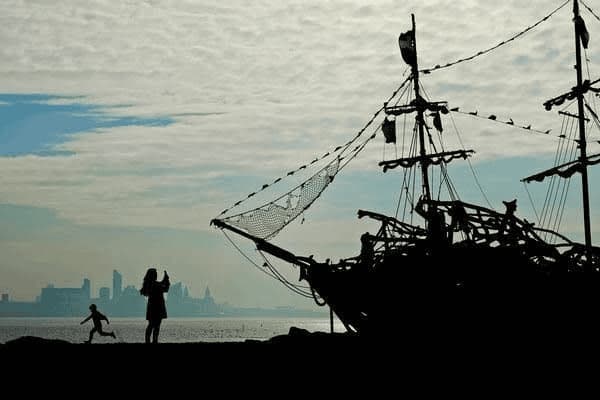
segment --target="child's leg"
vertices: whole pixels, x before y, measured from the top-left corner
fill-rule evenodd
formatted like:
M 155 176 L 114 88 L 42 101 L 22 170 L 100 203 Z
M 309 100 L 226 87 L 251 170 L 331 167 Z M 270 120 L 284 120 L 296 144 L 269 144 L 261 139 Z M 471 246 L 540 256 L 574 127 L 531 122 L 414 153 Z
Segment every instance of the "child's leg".
M 89 338 L 88 342 L 92 343 L 91 342 L 94 334 L 97 330 L 95 326 L 94 328 L 91 329 L 89 333 Z
M 101 329 L 99 329 L 98 332 L 101 336 L 113 336 L 113 333 L 111 332 L 106 332 Z

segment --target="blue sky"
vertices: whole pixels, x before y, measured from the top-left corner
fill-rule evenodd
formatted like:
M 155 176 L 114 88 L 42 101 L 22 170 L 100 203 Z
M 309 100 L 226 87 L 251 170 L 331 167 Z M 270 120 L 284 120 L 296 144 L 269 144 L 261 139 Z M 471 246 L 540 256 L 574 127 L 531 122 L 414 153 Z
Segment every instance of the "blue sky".
M 109 284 L 112 268 L 121 269 L 126 284 L 137 284 L 149 264 L 168 268 L 174 280 L 182 280 L 199 296 L 208 284 L 217 300 L 250 306 L 313 306 L 311 301 L 293 295 L 247 263 L 208 222 L 221 211 L 267 183 L 352 138 L 404 79 L 405 67 L 397 47 L 397 34 L 410 28 L 410 13 L 416 14 L 420 66 L 429 67 L 469 56 L 511 37 L 557 8 L 563 1 L 415 1 L 330 1 L 254 2 L 250 9 L 244 2 L 201 1 L 123 2 L 108 0 L 91 0 L 85 4 L 69 0 L 57 4 L 9 2 L 0 4 L 0 221 L 0 291 L 18 299 L 33 299 L 47 283 L 76 287 L 85 276 L 91 279 L 93 290 Z M 493 206 L 501 210 L 501 201 L 518 198 L 521 217 L 536 220 L 520 178 L 551 166 L 561 121 L 555 110 L 546 113 L 541 103 L 568 90 L 574 85 L 571 11 L 569 5 L 529 33 L 485 56 L 421 77 L 429 96 L 448 101 L 449 105 L 544 130 L 552 128 L 552 134 L 544 136 L 461 114 L 452 114 L 466 147 L 478 151 L 471 160 Z M 379 136 L 339 175 L 311 210 L 275 239 L 277 243 L 298 253 L 334 258 L 356 254 L 361 233 L 373 227 L 355 218 L 358 207 L 387 213 L 395 210 L 399 181 L 397 170 L 382 174 L 377 164 L 384 155 L 384 142 Z M 456 160 L 450 169 L 465 201 L 484 203 L 466 163 Z M 563 232 L 580 239 L 578 181 L 573 180 Z M 599 55 L 600 21 L 582 8 L 591 38 L 587 56 L 592 80 Z M 600 221 L 598 184 L 598 167 L 591 172 L 593 220 Z M 280 194 L 294 186 L 298 180 L 284 180 L 266 194 Z M 543 202 L 543 187 L 531 184 L 530 189 L 536 202 Z M 600 153 L 600 146 L 592 140 L 589 152 Z M 589 136 L 600 141 L 600 134 L 594 126 Z M 297 271 L 282 265 L 295 280 Z M 394 149 L 387 147 L 384 157 L 389 158 Z
M 56 155 L 55 146 L 69 140 L 69 135 L 78 132 L 87 132 L 102 128 L 107 128 L 130 125 L 139 126 L 166 126 L 172 121 L 168 118 L 139 118 L 132 116 L 112 116 L 97 105 L 77 103 L 79 99 L 66 97 L 36 94 L 0 94 L 0 119 L 3 123 L 0 127 L 0 134 L 2 145 L 0 149 L 0 156 L 20 156 L 30 154 L 49 156 Z M 71 102 L 63 104 L 53 104 L 54 101 Z

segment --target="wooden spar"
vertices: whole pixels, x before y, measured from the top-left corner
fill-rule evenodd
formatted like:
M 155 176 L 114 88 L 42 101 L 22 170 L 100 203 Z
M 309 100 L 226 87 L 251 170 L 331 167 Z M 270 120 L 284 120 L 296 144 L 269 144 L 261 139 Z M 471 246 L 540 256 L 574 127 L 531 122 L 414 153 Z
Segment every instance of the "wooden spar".
M 579 17 L 579 7 L 578 0 L 574 0 L 573 5 L 576 53 L 577 94 L 578 109 L 580 160 L 582 167 L 581 172 L 584 221 L 585 243 L 588 262 L 590 258 L 592 248 L 589 194 L 587 164 L 587 146 L 585 134 L 584 107 L 582 84 L 581 49 L 581 32 L 577 25 Z
M 423 159 L 426 157 L 426 153 L 423 123 L 424 125 L 424 108 L 423 103 L 421 100 L 419 84 L 419 75 L 417 54 L 416 33 L 415 15 L 411 13 L 412 17 L 412 27 L 414 51 L 415 56 L 414 59 L 414 63 L 412 66 L 412 72 L 414 85 L 414 89 L 417 107 L 417 120 L 419 137 L 420 155 Z M 422 177 L 423 193 L 425 200 L 431 200 L 428 172 L 428 164 L 423 162 L 421 165 Z

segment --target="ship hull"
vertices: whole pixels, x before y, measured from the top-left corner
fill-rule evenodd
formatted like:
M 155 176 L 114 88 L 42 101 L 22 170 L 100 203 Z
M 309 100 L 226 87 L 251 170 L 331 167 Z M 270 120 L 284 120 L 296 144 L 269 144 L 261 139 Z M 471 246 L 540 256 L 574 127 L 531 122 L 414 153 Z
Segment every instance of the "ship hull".
M 600 273 L 594 270 L 575 269 L 567 257 L 545 258 L 528 248 L 468 246 L 460 244 L 433 252 L 427 250 L 427 243 L 389 254 L 370 268 L 361 268 L 361 264 L 316 264 L 308 268 L 306 278 L 316 293 L 323 298 L 349 330 L 365 336 L 393 334 L 421 334 L 432 330 L 459 333 L 476 330 L 512 331 L 517 330 L 537 332 L 592 328 L 595 324 L 594 319 L 600 308 Z

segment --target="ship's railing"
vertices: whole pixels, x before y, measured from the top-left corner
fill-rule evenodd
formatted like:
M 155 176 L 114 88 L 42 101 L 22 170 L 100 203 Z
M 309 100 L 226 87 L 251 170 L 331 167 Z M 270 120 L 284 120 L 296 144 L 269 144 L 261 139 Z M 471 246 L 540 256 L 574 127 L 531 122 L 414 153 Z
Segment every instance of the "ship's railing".
M 358 218 L 368 217 L 375 220 L 382 222 L 382 225 L 386 226 L 391 229 L 402 235 L 411 235 L 409 236 L 418 235 L 425 235 L 426 231 L 420 227 L 409 224 L 405 222 L 400 221 L 394 217 L 388 216 L 374 212 L 370 211 L 362 210 L 358 210 Z
M 421 227 L 412 225 L 405 222 L 400 221 L 394 217 L 388 216 L 371 211 L 359 210 L 358 213 L 359 218 L 367 217 L 381 222 L 381 226 L 378 233 L 370 236 L 372 242 L 383 244 L 384 247 L 391 246 L 407 245 L 416 243 L 416 242 L 427 239 L 427 231 Z
M 500 246 L 507 246 L 522 245 L 532 241 L 545 243 L 536 232 L 534 224 L 516 217 L 512 212 L 502 213 L 480 206 L 459 201 L 427 201 L 428 207 L 433 207 L 450 218 L 450 223 L 445 226 L 451 232 L 462 232 L 470 240 L 482 244 L 487 244 L 493 247 Z
M 437 201 L 431 200 L 423 202 L 428 208 L 432 207 L 443 216 L 444 241 L 446 245 L 459 242 L 467 242 L 478 246 L 499 247 L 517 247 L 531 250 L 532 254 L 542 255 L 556 259 L 560 258 L 562 253 L 567 253 L 572 257 L 581 258 L 579 254 L 577 244 L 565 236 L 555 231 L 536 227 L 525 219 L 520 219 L 513 214 L 514 210 L 502 213 L 481 206 L 460 201 Z M 378 246 L 378 252 L 384 252 L 394 248 L 408 247 L 429 241 L 431 243 L 431 232 L 426 229 L 400 221 L 393 217 L 369 211 L 358 210 L 358 218 L 367 217 L 381 222 L 381 227 L 377 235 L 369 235 L 374 246 Z M 553 239 L 548 241 L 541 238 L 549 236 Z M 427 213 L 420 211 L 423 216 L 427 218 Z

